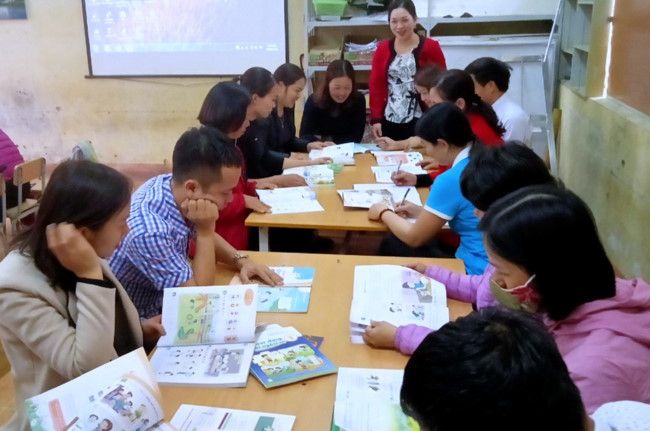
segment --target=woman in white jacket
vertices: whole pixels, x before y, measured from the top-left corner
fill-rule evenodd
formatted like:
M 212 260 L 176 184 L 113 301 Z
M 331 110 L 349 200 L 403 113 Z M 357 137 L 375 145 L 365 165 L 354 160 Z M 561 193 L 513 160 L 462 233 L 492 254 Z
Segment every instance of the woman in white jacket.
M 123 288 L 103 260 L 110 256 L 128 230 L 126 223 L 130 205 L 131 183 L 126 177 L 112 168 L 88 161 L 66 161 L 55 169 L 44 191 L 39 211 L 32 227 L 19 235 L 11 245 L 11 251 L 0 264 L 0 338 L 12 368 L 15 390 L 16 414 L 5 430 L 29 430 L 29 425 L 24 407 L 25 400 L 76 377 L 140 346 L 153 346 L 163 331 L 159 317 L 140 322 L 137 311 Z

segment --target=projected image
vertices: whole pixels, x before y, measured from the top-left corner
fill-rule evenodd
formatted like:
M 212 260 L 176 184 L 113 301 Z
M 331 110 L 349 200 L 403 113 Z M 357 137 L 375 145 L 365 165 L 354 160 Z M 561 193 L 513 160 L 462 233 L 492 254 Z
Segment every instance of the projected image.
M 25 0 L 0 0 L 0 19 L 27 19 Z
M 169 0 L 85 0 L 88 41 L 93 75 L 174 75 L 197 74 L 238 74 L 255 64 L 273 69 L 286 60 L 285 0 L 196 0 L 185 2 Z

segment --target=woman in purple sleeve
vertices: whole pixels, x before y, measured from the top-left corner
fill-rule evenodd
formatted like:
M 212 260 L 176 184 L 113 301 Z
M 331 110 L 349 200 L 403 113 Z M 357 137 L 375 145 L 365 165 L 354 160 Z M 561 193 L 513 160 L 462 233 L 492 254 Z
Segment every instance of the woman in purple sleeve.
M 549 172 L 543 161 L 530 149 L 520 145 L 511 144 L 495 148 L 475 146 L 470 156 L 470 160 L 461 177 L 461 189 L 464 196 L 475 206 L 476 215 L 480 218 L 494 201 L 525 186 L 543 184 L 555 184 L 555 180 Z M 482 275 L 471 275 L 461 274 L 436 265 L 412 264 L 410 267 L 444 284 L 449 298 L 474 304 L 479 309 L 497 304 L 490 291 L 490 282 L 495 268 L 489 264 Z M 428 328 L 416 325 L 406 325 L 398 328 L 386 322 L 373 322 L 364 335 L 365 342 L 372 346 L 382 348 L 395 348 L 405 354 L 411 354 L 424 338 L 432 331 Z

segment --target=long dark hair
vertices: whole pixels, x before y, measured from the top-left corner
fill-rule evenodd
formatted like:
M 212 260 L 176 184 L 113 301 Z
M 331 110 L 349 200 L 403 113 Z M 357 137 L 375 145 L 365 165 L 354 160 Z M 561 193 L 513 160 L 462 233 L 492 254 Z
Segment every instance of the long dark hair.
M 130 202 L 132 185 L 128 178 L 116 170 L 103 164 L 87 161 L 73 161 L 69 160 L 62 163 L 55 168 L 45 188 L 35 220 L 32 226 L 17 236 L 12 243 L 12 248 L 32 257 L 36 266 L 47 278 L 52 286 L 58 286 L 67 291 L 74 291 L 77 277 L 70 271 L 64 268 L 48 248 L 46 233 L 47 226 L 51 224 L 70 223 L 78 228 L 85 227 L 94 231 L 101 229 L 107 221 L 121 210 Z
M 475 92 L 474 83 L 470 75 L 465 71 L 458 69 L 451 69 L 444 72 L 439 76 L 435 87 L 440 97 L 447 101 L 454 102 L 458 99 L 462 98 L 465 102 L 465 112 L 469 113 L 472 112 L 482 116 L 487 122 L 490 127 L 498 136 L 502 136 L 505 130 L 491 106 L 484 102 Z
M 249 91 L 251 95 L 256 95 L 260 97 L 264 97 L 272 90 L 275 85 L 275 81 L 272 73 L 266 69 L 261 67 L 251 67 L 244 72 L 239 79 L 239 83 Z
M 282 83 L 286 86 L 290 86 L 301 79 L 306 79 L 306 76 L 303 70 L 298 66 L 291 63 L 284 63 L 277 68 L 273 74 L 273 77 L 277 83 Z
M 475 140 L 475 138 L 466 115 L 453 103 L 449 102 L 444 102 L 434 106 L 423 114 L 416 124 L 415 135 L 436 146 L 438 139 L 444 139 L 448 144 L 456 147 L 463 148 Z
M 198 116 L 198 120 L 204 125 L 214 127 L 226 134 L 238 130 L 242 125 L 246 118 L 247 109 L 251 101 L 251 97 L 249 91 L 244 87 L 233 82 L 222 82 L 215 85 L 208 93 L 205 98 Z
M 413 19 L 413 20 L 417 20 L 417 14 L 415 5 L 412 0 L 394 0 L 387 6 L 388 16 L 388 21 L 390 24 L 391 15 L 394 9 L 402 8 L 405 9 Z
M 499 256 L 525 269 L 527 273 L 535 276 L 532 286 L 540 296 L 540 308 L 554 321 L 565 319 L 579 306 L 595 300 L 609 298 L 615 295 L 615 273 L 601 242 L 593 216 L 586 204 L 576 194 L 557 186 L 547 185 L 543 186 L 531 186 L 520 189 L 494 202 L 480 222 L 479 228 L 484 231 L 487 246 Z
M 330 83 L 334 79 L 342 77 L 346 77 L 350 79 L 352 83 L 352 90 L 346 101 L 341 104 L 341 108 L 345 109 L 351 105 L 356 91 L 356 83 L 354 69 L 351 63 L 346 60 L 339 59 L 331 62 L 328 66 L 326 72 L 325 80 L 315 95 L 316 104 L 322 109 L 330 109 L 338 104 L 332 99 L 329 88 Z

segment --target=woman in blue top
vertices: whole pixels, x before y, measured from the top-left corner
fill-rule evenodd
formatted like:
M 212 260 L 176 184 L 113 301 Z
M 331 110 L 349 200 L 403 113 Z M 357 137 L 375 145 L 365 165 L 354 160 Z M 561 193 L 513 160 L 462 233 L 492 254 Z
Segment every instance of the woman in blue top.
M 419 247 L 431 241 L 447 222 L 460 237 L 460 243 L 455 256 L 465 262 L 467 274 L 482 274 L 488 262 L 478 227 L 478 219 L 475 214 L 473 205 L 461 195 L 460 176 L 468 163 L 470 148 L 475 139 L 467 118 L 460 109 L 451 103 L 445 102 L 434 106 L 421 117 L 416 126 L 416 135 L 424 142 L 427 155 L 433 157 L 441 163 L 451 165 L 450 169 L 437 177 L 431 188 L 429 196 L 424 207 L 408 203 L 396 206 L 395 211 L 380 203 L 373 205 L 368 214 L 369 220 L 382 221 L 397 238 L 411 247 Z M 405 218 L 416 218 L 416 223 L 411 223 Z

